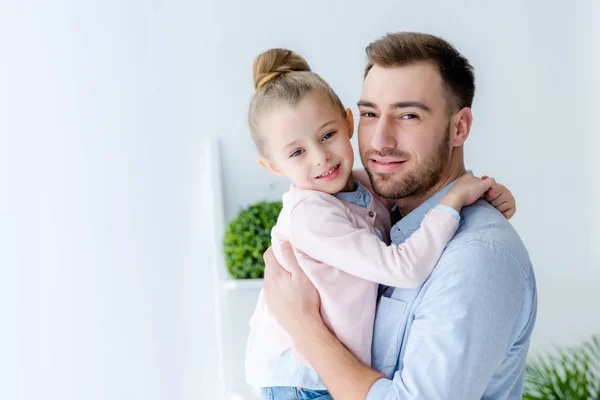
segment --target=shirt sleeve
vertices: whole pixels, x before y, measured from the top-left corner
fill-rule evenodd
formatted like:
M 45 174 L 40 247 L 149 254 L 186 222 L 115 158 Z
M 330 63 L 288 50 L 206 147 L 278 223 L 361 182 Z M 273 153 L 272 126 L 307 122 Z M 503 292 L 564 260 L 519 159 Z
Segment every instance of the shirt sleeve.
M 498 370 L 519 333 L 518 326 L 527 291 L 527 279 L 515 260 L 487 243 L 473 241 L 464 245 L 461 251 L 442 257 L 435 272 L 423 287 L 426 291 L 416 311 L 403 357 L 404 363 L 391 380 L 383 378 L 373 383 L 366 400 L 456 399 L 469 400 L 481 399 L 492 377 Z M 516 368 L 522 373 L 525 367 L 525 351 Z
M 346 210 L 337 199 L 318 194 L 308 197 L 295 206 L 290 215 L 291 242 L 294 247 L 318 261 L 363 279 L 390 286 L 412 288 L 420 286 L 432 271 L 445 247 L 458 228 L 457 216 L 441 209 L 432 209 L 424 219 L 420 228 L 401 245 L 387 245 L 367 229 L 358 228 L 352 221 Z

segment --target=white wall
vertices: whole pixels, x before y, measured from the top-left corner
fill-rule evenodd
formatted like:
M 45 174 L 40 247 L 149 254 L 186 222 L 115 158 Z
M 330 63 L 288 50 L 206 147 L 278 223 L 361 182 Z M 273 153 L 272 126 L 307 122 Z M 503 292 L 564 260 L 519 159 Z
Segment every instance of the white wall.
M 202 201 L 211 195 L 199 187 L 203 177 L 203 149 L 200 142 L 207 133 L 190 115 L 199 106 L 180 92 L 184 86 L 175 78 L 179 73 L 193 79 L 198 74 L 172 55 L 190 51 L 177 46 L 178 25 L 185 13 L 156 2 L 137 0 L 125 1 L 0 2 L 0 188 L 0 399 L 218 399 L 212 274 L 208 271 L 210 261 L 207 207 Z M 181 5 L 201 23 L 203 5 Z M 193 48 L 198 59 L 207 53 L 198 39 Z
M 477 172 L 493 175 L 513 189 L 520 209 L 513 222 L 529 248 L 536 269 L 541 304 L 532 348 L 539 351 L 555 344 L 572 344 L 599 330 L 600 254 L 593 248 L 600 238 L 598 138 L 598 123 L 591 117 L 600 107 L 597 98 L 598 66 L 591 63 L 598 51 L 598 10 L 591 0 L 580 2 L 416 2 L 381 0 L 368 3 L 308 0 L 292 7 L 277 1 L 85 1 L 65 0 L 56 2 L 0 1 L 0 187 L 4 188 L 0 201 L 0 398 L 169 399 L 218 397 L 212 283 L 203 243 L 211 237 L 200 217 L 204 212 L 199 197 L 201 138 L 220 136 L 224 155 L 225 214 L 230 220 L 243 205 L 265 198 L 277 199 L 287 185 L 284 179 L 272 178 L 260 169 L 246 126 L 246 106 L 252 93 L 251 64 L 256 54 L 271 46 L 287 46 L 300 52 L 352 108 L 360 94 L 365 45 L 388 31 L 413 30 L 436 33 L 452 41 L 476 66 L 478 89 L 474 111 L 476 120 L 467 150 L 468 165 Z M 228 323 L 239 329 L 235 346 L 241 349 L 248 310 L 244 309 Z M 246 293 L 229 304 L 247 303 Z
M 595 118 L 597 110 L 600 110 L 600 96 L 597 95 L 600 93 L 600 73 L 595 72 L 591 78 L 590 93 L 590 103 L 592 107 L 592 111 L 589 116 L 592 121 L 592 144 L 589 149 L 589 157 L 592 161 L 592 167 L 591 169 L 592 177 L 596 177 L 600 176 L 600 157 L 598 157 L 598 151 L 600 148 L 600 120 Z M 600 221 L 600 207 L 594 207 L 595 212 L 594 223 L 590 224 L 592 243 L 592 251 L 596 253 L 593 258 L 596 266 L 600 266 L 600 246 L 594 245 L 600 242 L 600 230 L 597 226 L 597 222 Z M 600 24 L 597 23 L 592 26 L 592 48 L 596 50 L 592 53 L 593 62 L 591 66 L 592 71 L 600 71 L 600 31 Z M 594 2 L 591 8 L 590 19 L 596 21 L 600 21 L 600 2 Z M 600 200 L 600 179 L 592 178 L 592 183 L 595 187 L 595 191 L 592 196 L 593 199 Z

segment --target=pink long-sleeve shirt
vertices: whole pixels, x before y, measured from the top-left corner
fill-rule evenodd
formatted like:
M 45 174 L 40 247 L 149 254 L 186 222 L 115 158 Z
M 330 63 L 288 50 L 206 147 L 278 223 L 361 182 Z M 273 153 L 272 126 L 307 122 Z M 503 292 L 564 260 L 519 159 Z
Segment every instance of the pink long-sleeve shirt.
M 458 228 L 458 221 L 448 212 L 433 208 L 424 219 L 420 228 L 404 243 L 398 246 L 385 244 L 376 234 L 376 228 L 380 231 L 385 242 L 389 242 L 389 233 L 391 226 L 390 213 L 387 205 L 371 193 L 372 200 L 366 209 L 321 192 L 292 187 L 283 197 L 283 207 L 277 223 L 272 232 L 272 244 L 275 255 L 281 263 L 281 245 L 285 240 L 290 242 L 300 265 L 317 289 L 321 299 L 321 314 L 326 324 L 343 344 L 368 366 L 371 361 L 371 348 L 378 284 L 406 288 L 415 288 L 421 285 L 432 271 L 444 248 Z M 276 321 L 266 306 L 261 292 L 250 326 L 261 341 L 270 351 L 277 355 L 290 348 L 295 359 L 309 366 L 308 362 L 293 349 L 291 338 Z

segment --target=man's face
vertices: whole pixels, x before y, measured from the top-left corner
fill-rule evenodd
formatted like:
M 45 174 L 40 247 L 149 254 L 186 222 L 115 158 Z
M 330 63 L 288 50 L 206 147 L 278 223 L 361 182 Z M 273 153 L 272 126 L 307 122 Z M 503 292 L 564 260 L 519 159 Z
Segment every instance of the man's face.
M 369 175 L 375 191 L 380 196 L 392 199 L 398 199 L 426 194 L 441 178 L 444 172 L 449 168 L 450 158 L 450 124 L 451 118 L 448 112 L 448 104 L 441 76 L 434 64 L 421 62 L 401 67 L 382 68 L 376 65 L 369 72 L 364 82 L 359 108 L 360 117 L 358 130 L 359 148 L 362 162 Z

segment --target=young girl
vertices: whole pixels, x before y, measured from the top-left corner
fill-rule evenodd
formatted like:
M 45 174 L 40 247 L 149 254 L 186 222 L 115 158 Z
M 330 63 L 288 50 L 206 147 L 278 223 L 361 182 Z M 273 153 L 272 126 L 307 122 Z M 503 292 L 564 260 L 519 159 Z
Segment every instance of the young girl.
M 280 245 L 289 240 L 302 267 L 320 293 L 322 318 L 341 342 L 366 364 L 370 366 L 372 334 L 377 298 L 378 284 L 408 288 L 418 288 L 431 273 L 443 250 L 458 228 L 460 208 L 475 201 L 496 185 L 492 179 L 482 180 L 469 175 L 462 176 L 441 202 L 424 219 L 420 228 L 402 245 L 388 245 L 391 225 L 389 202 L 378 198 L 352 175 L 354 159 L 350 141 L 354 126 L 351 110 L 345 110 L 340 100 L 327 83 L 311 70 L 304 59 L 288 50 L 272 49 L 258 56 L 254 64 L 254 80 L 256 92 L 250 104 L 249 125 L 260 156 L 260 164 L 274 174 L 287 176 L 292 182 L 290 189 L 283 197 L 283 208 L 272 234 L 272 245 L 276 256 L 281 260 Z M 246 374 L 248 383 L 261 389 L 264 398 L 272 400 L 330 398 L 317 374 L 300 354 L 296 353 L 287 334 L 277 323 L 266 307 L 261 295 L 250 323 L 251 329 L 246 358 Z

